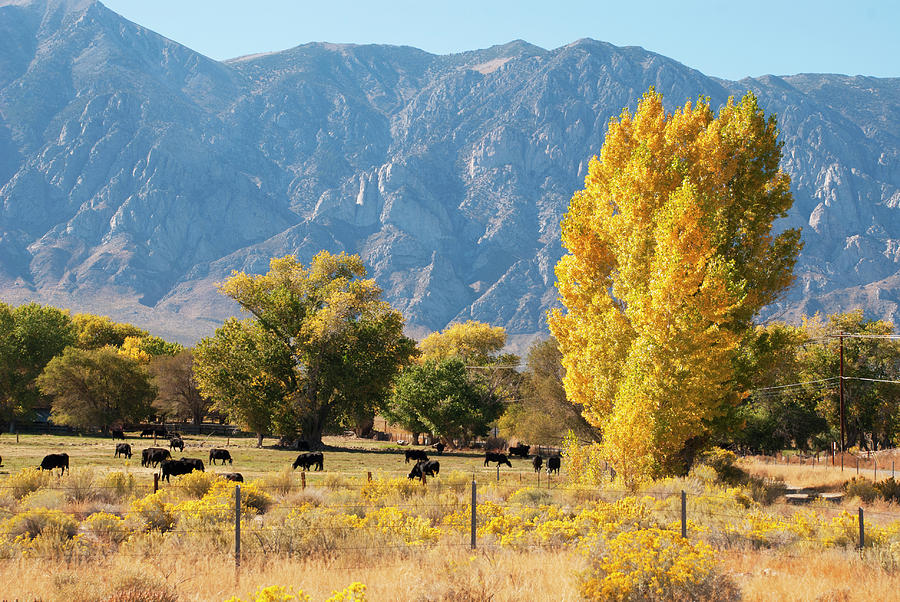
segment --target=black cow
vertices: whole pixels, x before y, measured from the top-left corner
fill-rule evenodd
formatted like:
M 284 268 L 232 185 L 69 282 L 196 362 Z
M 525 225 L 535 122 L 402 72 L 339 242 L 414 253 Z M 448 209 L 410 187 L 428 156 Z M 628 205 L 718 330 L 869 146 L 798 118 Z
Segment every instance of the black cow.
M 543 459 L 541 456 L 537 455 L 533 458 L 532 462 L 534 469 L 535 472 L 540 472 L 543 463 Z
M 142 438 L 146 436 L 150 436 L 152 437 L 154 435 L 155 429 L 151 428 L 146 428 L 141 431 L 140 436 Z
M 561 458 L 558 456 L 552 456 L 547 459 L 547 468 L 548 474 L 555 472 L 559 475 L 561 463 Z
M 510 456 L 519 456 L 522 458 L 527 459 L 529 455 L 530 446 L 523 443 L 517 444 L 519 445 L 509 447 L 508 450 Z
M 233 463 L 229 452 L 227 449 L 217 448 L 212 448 L 209 452 L 209 462 L 214 465 L 216 460 L 221 460 L 224 466 L 225 461 L 227 460 L 229 464 Z
M 193 458 L 185 458 L 183 457 L 179 460 L 183 463 L 193 466 L 193 469 L 204 473 L 204 465 L 201 459 Z
M 430 460 L 428 461 L 420 461 L 415 464 L 408 476 L 409 479 L 419 478 L 423 480 L 426 475 L 434 477 L 439 473 L 440 465 L 438 461 L 434 460 Z
M 112 437 L 114 440 L 117 439 L 125 440 L 126 438 L 122 429 L 112 429 Z
M 156 437 L 160 437 L 165 438 L 169 437 L 169 433 L 166 428 L 162 427 L 160 428 L 155 428 L 154 431 L 153 431 Z
M 444 443 L 440 442 L 438 442 L 432 445 L 432 446 L 440 456 L 443 452 L 445 448 L 445 447 Z
M 183 458 L 179 460 L 170 459 L 164 460 L 161 464 L 161 478 L 169 482 L 169 477 L 189 474 L 194 470 L 203 470 L 201 460 L 195 460 L 201 464 L 199 469 L 192 459 L 187 459 Z
M 60 453 L 58 454 L 49 454 L 44 457 L 41 462 L 40 467 L 41 470 L 52 470 L 58 468 L 61 470 L 60 475 L 69 470 L 69 456 L 65 453 Z
M 177 449 L 182 453 L 184 449 L 184 444 L 183 440 L 179 437 L 172 437 L 170 440 L 170 449 Z
M 499 468 L 500 464 L 505 464 L 511 468 L 512 466 L 509 460 L 505 454 L 501 453 L 490 452 L 486 452 L 485 455 L 484 466 L 488 466 L 490 462 L 497 462 Z
M 141 465 L 146 467 L 155 466 L 167 459 L 171 459 L 170 451 L 163 448 L 150 447 L 142 450 L 142 456 Z
M 0 467 L 2 467 L 2 456 L 0 456 Z
M 126 443 L 120 443 L 116 445 L 114 457 L 124 456 L 129 459 L 132 457 L 132 453 L 131 446 Z
M 225 479 L 231 481 L 240 482 L 244 482 L 243 476 L 239 473 L 221 473 L 220 476 Z
M 322 452 L 307 452 L 299 454 L 292 466 L 293 470 L 301 466 L 305 470 L 309 470 L 311 466 L 315 465 L 317 470 L 323 470 L 323 462 L 324 460 Z
M 417 461 L 428 461 L 427 453 L 423 450 L 411 449 L 405 451 L 405 462 L 408 464 L 411 459 Z

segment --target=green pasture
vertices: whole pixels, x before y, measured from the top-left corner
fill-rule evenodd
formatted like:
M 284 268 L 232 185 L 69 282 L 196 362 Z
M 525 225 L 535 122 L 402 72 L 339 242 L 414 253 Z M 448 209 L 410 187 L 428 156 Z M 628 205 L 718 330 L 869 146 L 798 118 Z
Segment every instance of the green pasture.
M 459 451 L 447 450 L 441 456 L 424 446 L 400 446 L 395 443 L 335 436 L 324 438 L 324 470 L 307 472 L 306 485 L 315 486 L 340 477 L 350 483 L 366 479 L 371 471 L 373 478 L 407 476 L 414 462 L 405 463 L 404 450 L 421 449 L 440 462 L 441 474 L 459 471 L 473 475 L 478 482 L 497 481 L 496 466 L 483 467 L 483 453 L 472 450 Z M 153 437 L 139 438 L 136 433 L 128 432 L 126 442 L 132 446 L 133 458 L 114 458 L 115 446 L 123 441 L 100 436 L 44 435 L 19 434 L 17 443 L 16 435 L 7 433 L 0 434 L 0 481 L 23 468 L 38 466 L 45 455 L 52 453 L 68 453 L 71 470 L 92 467 L 96 472 L 123 471 L 134 475 L 142 482 L 152 485 L 155 469 L 140 466 L 141 449 L 154 446 Z M 266 439 L 262 448 L 256 448 L 256 437 L 233 437 L 197 435 L 184 435 L 184 453 L 172 450 L 174 458 L 201 458 L 208 472 L 240 472 L 245 480 L 272 475 L 290 468 L 299 452 L 275 448 L 275 439 Z M 551 476 L 549 480 L 545 469 L 539 476 L 534 473 L 530 459 L 511 458 L 512 469 L 503 465 L 500 469 L 501 482 L 508 484 L 538 485 L 545 486 L 562 483 L 561 476 Z M 233 459 L 232 465 L 218 463 L 214 466 L 208 463 L 209 450 L 214 447 L 228 449 Z M 169 439 L 159 439 L 155 446 L 169 449 Z M 301 469 L 294 471 L 294 479 L 299 485 Z

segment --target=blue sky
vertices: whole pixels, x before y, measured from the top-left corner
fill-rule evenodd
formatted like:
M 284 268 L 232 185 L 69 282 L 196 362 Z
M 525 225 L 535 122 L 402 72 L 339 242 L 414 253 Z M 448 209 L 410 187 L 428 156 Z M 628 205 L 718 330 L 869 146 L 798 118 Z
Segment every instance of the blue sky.
M 784 75 L 805 72 L 819 72 L 900 77 L 900 3 L 893 0 L 859 0 L 855 2 L 831 0 L 748 0 L 591 1 L 472 0 L 433 1 L 254 0 L 103 0 L 108 7 L 129 19 L 217 60 L 253 53 L 281 50 L 308 42 L 379 43 L 414 46 L 438 54 L 483 48 L 520 38 L 544 48 L 556 48 L 585 36 L 622 46 L 635 45 L 670 57 L 706 74 L 731 79 L 768 74 Z

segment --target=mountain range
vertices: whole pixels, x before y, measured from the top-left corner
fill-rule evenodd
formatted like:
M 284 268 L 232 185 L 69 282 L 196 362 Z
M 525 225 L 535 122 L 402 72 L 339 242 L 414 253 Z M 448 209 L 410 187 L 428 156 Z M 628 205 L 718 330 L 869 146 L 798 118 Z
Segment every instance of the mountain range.
M 777 115 L 783 150 L 782 168 L 791 176 L 795 205 L 777 228 L 802 227 L 804 244 L 793 289 L 759 318 L 796 320 L 802 315 L 863 307 L 868 315 L 898 321 L 900 311 L 900 79 L 820 74 L 769 76 L 732 81 L 713 78 L 651 51 L 585 39 L 549 51 L 521 41 L 460 54 L 436 55 L 410 47 L 313 43 L 278 52 L 214 61 L 127 20 L 93 0 L 0 0 L 0 299 L 11 304 L 32 300 L 133 322 L 167 338 L 191 344 L 238 310 L 215 286 L 234 270 L 265 273 L 270 257 L 292 253 L 305 262 L 321 249 L 360 254 L 390 303 L 405 314 L 410 334 L 419 335 L 468 318 L 504 326 L 516 342 L 546 332 L 546 310 L 557 303 L 553 268 L 562 253 L 559 224 L 574 190 L 581 189 L 589 160 L 601 150 L 607 123 L 653 86 L 673 108 L 703 95 L 716 107 L 751 89 L 766 112 Z

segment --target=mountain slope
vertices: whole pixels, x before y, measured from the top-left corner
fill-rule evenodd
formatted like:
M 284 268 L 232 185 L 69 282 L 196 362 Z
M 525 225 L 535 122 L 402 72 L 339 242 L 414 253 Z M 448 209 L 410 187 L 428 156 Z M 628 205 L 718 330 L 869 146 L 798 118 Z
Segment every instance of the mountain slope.
M 521 42 L 441 57 L 408 47 L 308 44 L 282 52 L 216 62 L 134 24 L 90 0 L 0 1 L 0 290 L 8 301 L 32 299 L 113 315 L 189 343 L 236 309 L 214 288 L 231 270 L 264 271 L 271 256 L 295 252 L 304 262 L 321 249 L 360 253 L 391 302 L 405 313 L 413 333 L 442 328 L 450 321 L 472 318 L 506 326 L 512 334 L 530 335 L 545 328 L 544 313 L 555 301 L 553 267 L 560 256 L 559 222 L 573 191 L 581 187 L 590 157 L 599 152 L 608 120 L 653 85 L 673 106 L 703 94 L 716 105 L 751 88 L 778 118 L 784 146 L 784 166 L 793 178 L 796 204 L 783 226 L 803 225 L 806 246 L 799 265 L 797 287 L 762 316 L 796 317 L 801 311 L 834 310 L 860 304 L 879 316 L 898 319 L 898 243 L 900 80 L 822 75 L 759 78 L 732 82 L 713 79 L 657 54 L 586 39 L 550 51 Z

